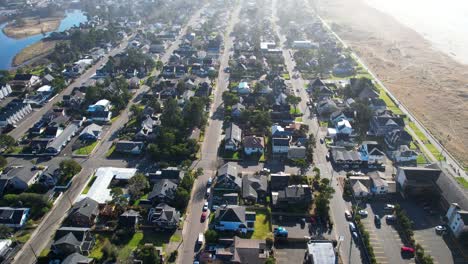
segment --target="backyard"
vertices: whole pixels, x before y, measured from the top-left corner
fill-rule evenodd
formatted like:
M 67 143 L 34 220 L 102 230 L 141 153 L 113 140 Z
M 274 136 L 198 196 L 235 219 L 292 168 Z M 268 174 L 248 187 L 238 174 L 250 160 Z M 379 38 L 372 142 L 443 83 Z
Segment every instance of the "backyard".
M 253 233 L 251 238 L 254 239 L 265 239 L 269 237 L 273 238 L 272 237 L 271 226 L 271 214 L 269 210 L 270 209 L 257 209 L 255 210 L 256 214 L 255 229 Z

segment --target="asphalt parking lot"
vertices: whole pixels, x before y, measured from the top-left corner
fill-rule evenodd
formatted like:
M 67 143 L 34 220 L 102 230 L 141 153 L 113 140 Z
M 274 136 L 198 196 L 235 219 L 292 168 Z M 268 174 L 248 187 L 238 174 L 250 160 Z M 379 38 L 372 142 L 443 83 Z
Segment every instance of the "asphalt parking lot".
M 283 216 L 273 215 L 272 218 L 272 224 L 273 228 L 276 228 L 280 226 L 285 227 L 288 232 L 288 239 L 297 240 L 302 240 L 306 237 L 310 236 L 309 229 L 310 223 L 306 221 L 306 224 L 301 224 L 301 219 L 304 217 L 296 216 Z
M 436 234 L 435 227 L 442 224 L 442 219 L 444 212 L 434 208 L 432 213 L 431 213 L 423 209 L 424 205 L 424 202 L 419 202 L 406 200 L 399 203 L 406 212 L 409 217 L 414 223 L 414 235 L 416 242 L 422 245 L 426 252 L 434 258 L 434 263 L 445 264 L 455 264 L 468 263 L 468 259 L 451 239 L 451 235 L 447 234 L 443 236 Z

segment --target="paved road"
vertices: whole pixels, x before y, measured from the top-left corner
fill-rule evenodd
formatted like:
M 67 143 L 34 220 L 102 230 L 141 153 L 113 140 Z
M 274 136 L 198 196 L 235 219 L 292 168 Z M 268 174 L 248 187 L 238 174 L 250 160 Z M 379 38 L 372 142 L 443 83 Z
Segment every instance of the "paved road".
M 31 237 L 16 255 L 13 263 L 21 264 L 28 263 L 36 263 L 36 255 L 39 255 L 41 251 L 49 245 L 54 234 L 67 214 L 72 204 L 84 189 L 89 178 L 94 172 L 98 168 L 102 166 L 118 166 L 125 167 L 126 163 L 122 161 L 107 160 L 105 156 L 112 143 L 115 138 L 115 134 L 128 120 L 131 106 L 137 101 L 140 95 L 150 88 L 146 86 L 142 86 L 134 95 L 131 101 L 125 110 L 121 114 L 118 119 L 113 122 L 108 132 L 104 135 L 98 148 L 89 158 L 83 159 L 75 159 L 82 164 L 83 169 L 79 174 L 75 176 L 71 186 L 56 202 L 54 206 L 48 214 L 42 220 L 38 227 L 33 232 Z M 179 45 L 187 29 L 186 25 L 174 43 L 173 42 L 162 58 L 162 62 L 166 63 L 173 52 Z M 193 25 L 200 17 L 201 9 L 191 17 L 187 25 Z M 93 74 L 88 71 L 85 75 L 89 77 Z M 81 81 L 88 79 L 80 78 Z M 154 75 L 159 74 L 156 71 Z
M 307 106 L 306 102 L 309 98 L 305 88 L 306 81 L 301 77 L 296 79 L 291 78 L 291 83 L 296 95 L 302 98 L 299 107 L 303 114 L 303 123 L 309 125 L 309 132 L 314 133 L 316 140 L 316 148 L 314 151 L 314 165 L 320 169 L 322 177 L 331 179 L 331 183 L 336 192 L 333 197 L 330 203 L 331 213 L 331 217 L 334 223 L 334 227 L 330 235 L 336 239 L 342 235 L 346 239 L 340 244 L 339 253 L 344 263 L 361 263 L 360 251 L 352 239 L 349 230 L 348 223 L 344 217 L 344 210 L 350 210 L 349 206 L 342 198 L 342 192 L 337 183 L 334 171 L 329 162 L 325 158 L 328 151 L 325 144 L 320 144 L 319 139 L 326 135 L 326 131 L 321 129 L 317 120 Z M 283 46 L 283 54 L 286 66 L 290 76 L 293 76 L 295 65 L 291 50 Z M 285 37 L 280 31 L 276 23 L 274 23 L 281 45 L 287 41 Z M 273 0 L 273 21 L 278 21 L 276 5 L 277 0 Z
M 223 120 L 222 93 L 228 89 L 229 79 L 229 74 L 224 73 L 223 69 L 228 66 L 230 50 L 233 46 L 233 40 L 229 36 L 238 20 L 240 8 L 239 6 L 231 13 L 231 17 L 227 26 L 224 38 L 224 51 L 220 58 L 220 69 L 216 87 L 214 93 L 214 99 L 209 116 L 209 123 L 205 131 L 204 141 L 201 148 L 202 155 L 200 160 L 195 164 L 196 168 L 204 168 L 204 174 L 195 181 L 187 211 L 182 234 L 183 238 L 177 263 L 193 263 L 195 255 L 199 249 L 196 246 L 196 241 L 199 233 L 204 233 L 208 226 L 208 220 L 203 223 L 200 220 L 203 205 L 205 201 L 206 184 L 209 177 L 214 177 L 219 164 L 217 152 L 221 139 Z
M 43 115 L 53 108 L 56 103 L 63 101 L 63 96 L 71 93 L 74 88 L 79 87 L 86 81 L 90 79 L 96 72 L 99 67 L 107 62 L 108 58 L 117 54 L 124 50 L 127 47 L 128 39 L 132 37 L 130 36 L 125 38 L 121 44 L 117 47 L 112 50 L 96 63 L 77 78 L 67 87 L 61 92 L 46 104 L 42 107 L 34 110 L 31 114 L 19 123 L 17 127 L 8 133 L 11 136 L 17 140 L 23 137 L 27 132 L 37 121 L 41 119 Z

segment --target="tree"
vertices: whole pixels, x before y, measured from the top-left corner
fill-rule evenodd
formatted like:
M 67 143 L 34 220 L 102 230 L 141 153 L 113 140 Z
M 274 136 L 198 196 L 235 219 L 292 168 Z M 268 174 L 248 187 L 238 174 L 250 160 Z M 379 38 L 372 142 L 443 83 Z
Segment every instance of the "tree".
M 13 229 L 2 224 L 0 226 L 0 239 L 6 239 L 10 238 L 12 233 L 13 233 Z
M 10 150 L 16 143 L 15 139 L 9 135 L 3 134 L 1 135 L 0 136 L 0 149 Z
M 223 103 L 224 101 L 225 106 L 231 106 L 238 103 L 240 99 L 239 100 L 239 96 L 234 93 L 228 91 L 224 91 L 222 95 Z
M 7 161 L 5 157 L 1 156 L 0 157 L 0 170 L 5 167 L 7 166 Z
M 136 175 L 129 180 L 128 191 L 132 199 L 135 200 L 139 199 L 150 186 L 148 180 L 145 175 L 141 174 L 142 173 L 137 173 Z
M 215 243 L 217 242 L 219 237 L 218 233 L 215 230 L 209 229 L 204 233 L 205 237 L 206 243 Z
M 159 264 L 159 257 L 154 246 L 152 245 L 143 245 L 142 247 L 137 250 L 135 254 L 137 259 L 142 261 L 143 263 L 144 264 Z
M 189 193 L 186 189 L 179 187 L 176 190 L 174 202 L 174 207 L 179 210 L 184 210 L 187 205 L 190 198 L 190 194 Z
M 63 160 L 59 165 L 59 167 L 61 174 L 62 175 L 68 178 L 73 176 L 77 174 L 82 170 L 82 166 L 77 162 L 75 160 L 69 159 L 67 160 Z
M 158 60 L 158 62 L 157 60 L 155 64 L 156 70 L 161 71 L 163 67 L 164 64 L 163 63 L 161 60 Z
M 286 101 L 289 105 L 290 104 L 294 105 L 294 109 L 297 110 L 297 105 L 301 102 L 301 98 L 293 95 L 288 95 L 286 99 Z

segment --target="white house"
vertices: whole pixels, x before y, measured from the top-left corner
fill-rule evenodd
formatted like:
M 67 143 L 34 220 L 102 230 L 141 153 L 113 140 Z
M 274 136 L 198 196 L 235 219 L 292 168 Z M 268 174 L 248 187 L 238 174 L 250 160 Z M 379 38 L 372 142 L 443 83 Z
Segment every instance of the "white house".
M 387 194 L 389 191 L 389 186 L 388 182 L 384 179 L 384 176 L 382 172 L 378 171 L 372 171 L 374 172 L 369 172 L 368 174 L 372 183 L 372 185 L 370 191 L 374 194 L 378 195 Z
M 353 131 L 352 127 L 350 123 L 347 119 L 342 119 L 344 120 L 339 121 L 336 126 L 335 129 L 336 129 L 336 133 L 339 134 L 351 135 L 351 134 Z
M 264 150 L 264 141 L 262 137 L 252 136 L 247 136 L 243 138 L 243 145 L 245 154 L 249 155 L 254 154 L 262 154 Z
M 94 104 L 89 106 L 88 108 L 88 112 L 105 111 L 110 111 L 111 107 L 110 101 L 106 99 L 101 99 Z
M 418 154 L 416 151 L 412 150 L 406 145 L 400 145 L 397 151 L 392 152 L 392 158 L 395 162 L 399 163 L 408 162 L 413 162 L 417 160 Z
M 293 41 L 292 47 L 295 49 L 309 49 L 316 48 L 317 46 L 317 45 L 308 40 L 295 40 L 297 41 Z
M 456 203 L 452 203 L 449 208 L 447 212 L 446 216 L 448 220 L 447 222 L 450 229 L 453 232 L 454 236 L 458 238 L 462 233 L 467 231 L 468 229 L 468 211 L 462 210 L 458 204 Z
M 366 197 L 370 194 L 369 190 L 362 182 L 358 180 L 352 186 L 353 192 L 355 197 L 361 198 L 362 197 Z

